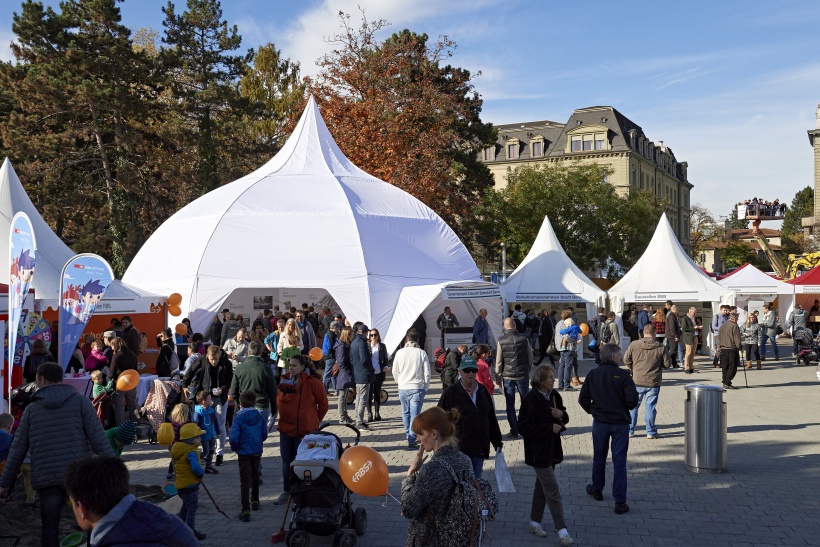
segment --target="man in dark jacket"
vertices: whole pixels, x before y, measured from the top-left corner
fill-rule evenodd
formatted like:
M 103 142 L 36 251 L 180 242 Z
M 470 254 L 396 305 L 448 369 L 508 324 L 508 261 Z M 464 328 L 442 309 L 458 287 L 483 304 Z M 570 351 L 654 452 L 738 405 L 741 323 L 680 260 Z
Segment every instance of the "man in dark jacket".
M 642 337 L 643 330 L 646 325 L 652 322 L 650 316 L 651 305 L 647 303 L 643 305 L 643 308 L 641 312 L 639 312 L 637 320 L 637 327 L 640 334 Z
M 370 345 L 367 339 L 369 328 L 363 323 L 358 325 L 355 338 L 351 341 L 350 350 L 350 358 L 356 387 L 355 410 L 357 427 L 363 429 L 370 429 L 365 420 L 365 413 L 369 399 L 371 383 L 375 380 L 375 371 L 373 366 Z M 373 420 L 371 415 L 367 421 Z
M 662 369 L 671 367 L 669 355 L 664 349 L 663 345 L 655 339 L 656 330 L 654 324 L 649 323 L 644 329 L 643 338 L 632 342 L 624 355 L 624 363 L 630 371 L 638 393 L 638 404 L 630 410 L 631 420 L 629 431 L 630 437 L 634 436 L 638 415 L 638 410 L 643 399 L 646 399 L 645 419 L 647 439 L 654 440 L 658 435 L 655 423 L 656 409 L 662 378 Z
M 74 461 L 65 472 L 64 486 L 71 503 L 77 523 L 82 530 L 90 532 L 88 546 L 101 547 L 120 545 L 132 545 L 186 547 L 199 544 L 193 532 L 180 518 L 165 511 L 157 505 L 137 499 L 129 492 L 129 473 L 124 463 L 117 458 L 96 456 Z
M 221 346 L 220 342 L 221 340 L 221 335 L 223 324 L 219 319 L 219 315 L 215 315 L 213 320 L 211 324 L 206 332 L 206 338 L 210 341 L 211 345 Z
M 441 378 L 443 389 L 445 389 L 454 384 L 458 380 L 459 374 L 459 370 L 463 356 L 467 353 L 468 349 L 467 344 L 461 344 L 454 350 L 449 350 L 445 358 L 444 366 L 441 372 Z
M 480 309 L 479 313 L 474 322 L 472 342 L 475 344 L 489 344 L 489 326 L 486 318 L 488 314 L 487 309 Z
M 226 444 L 226 435 L 225 428 L 227 413 L 227 399 L 234 375 L 232 363 L 226 354 L 218 346 L 210 345 L 205 356 L 198 359 L 183 376 L 182 384 L 186 389 L 192 387 L 197 390 L 204 390 L 212 395 L 213 407 L 215 411 L 219 434 L 216 439 L 215 452 L 216 456 L 215 465 L 222 465 L 224 458 L 224 448 Z
M 665 333 L 666 347 L 671 363 L 671 368 L 678 368 L 678 351 L 680 340 L 682 333 L 678 316 L 678 310 L 676 305 L 671 305 L 666 316 Z
M 66 493 L 63 487 L 63 474 L 69 464 L 88 455 L 95 454 L 114 457 L 114 453 L 90 399 L 82 395 L 71 386 L 62 384 L 63 368 L 54 363 L 45 363 L 38 368 L 36 378 L 37 389 L 23 415 L 19 426 L 14 436 L 0 481 L 0 501 L 4 501 L 10 486 L 15 480 L 26 455 L 30 450 L 32 487 L 39 493 L 42 536 L 42 545 L 59 546 L 59 527 L 60 515 L 66 499 Z
M 614 472 L 612 492 L 615 500 L 615 513 L 620 514 L 628 512 L 630 508 L 626 502 L 627 486 L 626 464 L 629 441 L 629 429 L 631 421 L 630 410 L 638 405 L 638 392 L 630 374 L 618 365 L 621 359 L 620 348 L 614 344 L 606 344 L 601 347 L 601 365 L 593 369 L 587 374 L 578 399 L 579 403 L 585 411 L 593 416 L 592 434 L 593 442 L 593 462 L 592 483 L 587 485 L 586 490 L 588 494 L 598 501 L 603 499 L 602 491 L 605 484 L 606 459 L 611 445 Z
M 277 394 L 276 382 L 272 370 L 261 358 L 262 344 L 256 341 L 249 343 L 249 355 L 245 361 L 237 366 L 234 372 L 230 388 L 231 399 L 238 401 L 241 393 L 247 390 L 252 390 L 256 395 L 256 407 L 260 412 L 267 423 L 268 418 L 277 414 L 276 398 Z
M 529 375 L 533 362 L 532 349 L 525 335 L 517 332 L 515 320 L 509 317 L 504 320 L 504 333 L 498 340 L 496 355 L 496 373 L 498 377 L 497 382 L 504 390 L 507 417 L 510 428 L 509 437 L 513 439 L 518 438 L 517 421 L 517 413 L 515 407 L 515 394 L 517 390 L 522 400 L 529 390 Z
M 498 452 L 503 446 L 501 433 L 491 396 L 485 386 L 476 381 L 478 367 L 473 357 L 465 356 L 461 363 L 459 380 L 443 391 L 437 406 L 447 410 L 456 407 L 459 411 L 459 419 L 456 425 L 456 433 L 459 443 L 459 449 L 471 459 L 476 478 L 482 478 L 483 461 L 490 457 L 489 448 L 490 442 Z
M 136 355 L 140 355 L 141 336 L 137 328 L 133 324 L 130 316 L 122 316 L 121 322 L 123 327 L 123 338 L 129 350 Z
M 738 318 L 738 313 L 729 313 L 729 320 L 721 325 L 718 332 L 718 344 L 720 348 L 720 364 L 722 371 L 722 380 L 724 388 L 729 389 L 738 389 L 732 385 L 732 381 L 737 371 L 737 366 L 739 362 L 739 352 L 741 349 L 741 336 L 739 328 L 737 324 Z
M 237 332 L 245 326 L 235 319 L 235 314 L 229 311 L 226 315 L 227 319 L 224 323 L 222 327 L 219 346 L 223 347 L 226 341 L 235 337 Z
M 551 364 L 554 365 L 555 361 L 553 355 L 548 354 L 547 352 L 554 335 L 554 328 L 548 310 L 544 309 L 542 312 L 542 319 L 539 326 L 538 338 L 539 342 L 539 361 L 535 365 L 539 365 L 545 357 L 549 358 Z

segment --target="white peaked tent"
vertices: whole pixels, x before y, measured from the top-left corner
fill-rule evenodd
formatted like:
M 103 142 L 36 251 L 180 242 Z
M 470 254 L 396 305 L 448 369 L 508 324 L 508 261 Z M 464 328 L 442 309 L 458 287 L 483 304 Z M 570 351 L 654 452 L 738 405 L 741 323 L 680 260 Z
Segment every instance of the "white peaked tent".
M 757 300 L 767 302 L 777 299 L 779 317 L 786 318 L 789 310 L 793 307 L 795 299 L 795 286 L 777 279 L 769 275 L 749 263 L 717 281 L 717 283 L 726 288 L 735 290 L 737 305 L 745 307 L 749 300 Z
M 7 157 L 0 168 L 0 279 L 9 273 L 9 232 L 12 219 L 17 212 L 25 212 L 31 220 L 36 239 L 36 268 L 32 283 L 36 298 L 42 309 L 52 308 L 56 310 L 59 304 L 60 275 L 66 262 L 76 254 L 54 233 L 39 213 L 27 194 Z M 115 279 L 106 290 L 103 300 L 97 307 L 95 314 L 148 313 L 152 304 L 164 302 L 166 298 L 127 285 Z
M 557 238 L 548 217 L 545 217 L 538 234 L 527 256 L 501 286 L 502 294 L 507 302 L 585 302 L 592 308 L 605 305 L 606 293 L 591 281 L 572 261 L 565 252 Z M 588 309 L 588 317 L 594 317 L 596 310 Z
M 299 122 L 280 152 L 259 169 L 198 199 L 174 214 L 150 237 L 131 264 L 123 279 L 137 286 L 165 294 L 182 293 L 182 313 L 191 319 L 193 330 L 202 332 L 234 290 L 245 288 L 311 288 L 327 290 L 351 321 L 359 320 L 379 329 L 386 343 L 399 340 L 418 315 L 429 305 L 433 292 L 408 296 L 407 287 L 435 286 L 456 281 L 481 281 L 479 271 L 464 245 L 444 221 L 413 196 L 360 170 L 343 155 L 327 128 L 312 96 Z M 400 325 L 392 320 L 398 307 L 402 309 Z M 169 245 L 184 234 L 186 245 Z M 428 325 L 430 336 L 436 327 Z
M 617 313 L 620 324 L 625 303 L 660 302 L 670 300 L 679 305 L 683 303 L 710 302 L 712 306 L 712 314 L 717 313 L 720 303 L 734 304 L 735 296 L 734 290 L 721 286 L 700 269 L 691 259 L 681 245 L 664 213 L 646 250 L 634 266 L 608 291 L 611 309 Z

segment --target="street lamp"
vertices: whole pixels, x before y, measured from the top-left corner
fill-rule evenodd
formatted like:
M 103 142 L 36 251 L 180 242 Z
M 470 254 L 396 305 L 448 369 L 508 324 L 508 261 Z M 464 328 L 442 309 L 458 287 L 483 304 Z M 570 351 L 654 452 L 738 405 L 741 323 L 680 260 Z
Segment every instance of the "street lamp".
M 502 253 L 502 282 L 507 280 L 506 279 L 506 244 L 507 243 L 503 242 L 499 245 L 501 245 Z

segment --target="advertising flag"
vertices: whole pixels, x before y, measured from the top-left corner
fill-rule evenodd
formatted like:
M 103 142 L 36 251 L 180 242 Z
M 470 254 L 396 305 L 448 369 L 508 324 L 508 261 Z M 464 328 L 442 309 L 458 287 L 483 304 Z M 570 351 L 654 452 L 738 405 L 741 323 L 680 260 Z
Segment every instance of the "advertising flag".
M 64 267 L 61 278 L 58 333 L 59 353 L 59 363 L 65 372 L 75 348 L 85 327 L 114 277 L 111 267 L 103 258 L 93 254 L 81 254 L 70 259 Z
M 10 392 L 12 388 L 13 367 L 22 367 L 25 361 L 24 348 L 17 346 L 17 334 L 24 303 L 28 294 L 31 283 L 35 270 L 35 262 L 36 240 L 29 217 L 24 212 L 18 212 L 12 219 L 9 236 L 9 309 L 8 338 L 7 343 L 10 367 L 7 382 Z

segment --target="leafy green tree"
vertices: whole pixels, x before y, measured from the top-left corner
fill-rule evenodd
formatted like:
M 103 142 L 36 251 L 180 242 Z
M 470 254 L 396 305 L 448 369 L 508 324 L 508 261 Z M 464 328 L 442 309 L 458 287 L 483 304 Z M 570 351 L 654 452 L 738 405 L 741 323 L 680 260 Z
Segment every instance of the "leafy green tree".
M 749 229 L 749 221 L 739 219 L 738 216 L 736 207 L 733 207 L 730 214 L 729 218 L 731 229 Z
M 781 236 L 783 255 L 794 254 L 798 255 L 816 250 L 816 245 L 812 238 L 804 236 L 802 221 L 803 217 L 814 217 L 814 191 L 811 186 L 807 186 L 796 193 L 789 208 L 787 209 L 781 229 Z
M 756 262 L 757 256 L 755 251 L 748 243 L 740 241 L 731 241 L 726 245 L 721 254 L 723 263 L 727 267 L 738 267 L 748 262 Z
M 22 13 L 14 13 L 12 29 L 18 38 L 11 47 L 18 63 L 0 66 L 0 83 L 14 99 L 14 107 L 2 117 L 3 143 L 18 169 L 32 199 L 60 236 L 77 251 L 92 250 L 108 255 L 117 273 L 121 273 L 144 239 L 138 231 L 146 224 L 140 214 L 141 206 L 149 208 L 157 192 L 146 171 L 140 168 L 153 146 L 153 133 L 134 120 L 149 120 L 153 114 L 152 101 L 158 81 L 155 70 L 146 56 L 132 47 L 129 29 L 122 25 L 117 0 L 71 0 L 60 3 L 60 13 L 35 1 L 22 4 Z
M 246 55 L 233 55 L 242 45 L 236 24 L 230 27 L 222 18 L 221 3 L 216 0 L 187 0 L 186 10 L 178 15 L 172 1 L 163 8 L 165 33 L 162 40 L 168 47 L 162 49 L 161 57 L 165 65 L 172 70 L 170 84 L 178 104 L 177 130 L 183 143 L 196 149 L 195 172 L 191 174 L 203 193 L 212 190 L 249 167 L 236 159 L 245 157 L 244 140 L 236 138 L 244 126 L 242 118 L 243 107 L 238 90 L 238 80 L 243 75 L 252 56 L 252 49 Z
M 650 194 L 645 192 L 633 192 L 627 197 L 618 196 L 614 187 L 603 179 L 608 170 L 598 165 L 569 164 L 560 165 L 522 166 L 509 173 L 507 187 L 499 191 L 488 189 L 477 211 L 479 239 L 488 260 L 494 260 L 501 242 L 506 242 L 508 260 L 514 265 L 519 263 L 528 253 L 546 214 L 548 216 L 558 238 L 568 255 L 582 270 L 601 268 L 609 277 L 616 277 L 623 268 L 631 267 L 643 253 L 652 235 L 665 206 L 665 202 L 656 202 Z
M 249 100 L 252 110 L 246 116 L 253 135 L 268 153 L 274 153 L 282 147 L 289 133 L 287 130 L 290 119 L 299 111 L 305 95 L 305 84 L 300 80 L 300 64 L 283 57 L 273 43 L 267 43 L 256 51 L 252 64 L 240 81 L 240 94 Z

